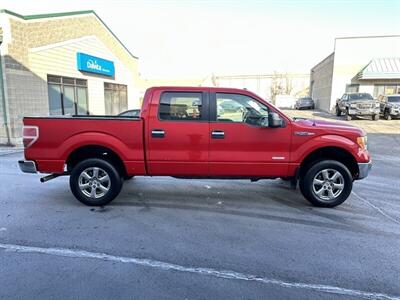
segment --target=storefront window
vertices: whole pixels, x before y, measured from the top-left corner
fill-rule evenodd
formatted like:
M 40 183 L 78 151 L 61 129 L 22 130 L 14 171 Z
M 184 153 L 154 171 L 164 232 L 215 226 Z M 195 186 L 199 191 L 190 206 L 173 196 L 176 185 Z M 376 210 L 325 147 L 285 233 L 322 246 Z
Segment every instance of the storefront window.
M 87 99 L 87 89 L 83 87 L 77 87 L 77 113 L 78 115 L 82 115 L 87 114 L 88 110 Z
M 118 84 L 108 83 L 104 83 L 105 106 L 105 111 L 106 115 L 116 115 L 126 110 L 127 110 L 127 86 Z
M 355 93 L 359 92 L 359 84 L 347 84 L 346 87 L 346 93 Z
M 87 115 L 88 113 L 87 84 L 87 80 L 65 77 L 58 76 L 48 75 L 48 83 L 49 105 L 49 115 Z
M 389 95 L 396 94 L 400 92 L 400 84 L 380 84 L 378 85 L 374 85 L 374 97 L 378 97 L 381 95 Z
M 62 104 L 61 95 L 61 87 L 60 85 L 52 84 L 48 83 L 49 107 L 49 114 L 52 115 L 61 115 L 63 114 L 62 107 L 61 102 Z

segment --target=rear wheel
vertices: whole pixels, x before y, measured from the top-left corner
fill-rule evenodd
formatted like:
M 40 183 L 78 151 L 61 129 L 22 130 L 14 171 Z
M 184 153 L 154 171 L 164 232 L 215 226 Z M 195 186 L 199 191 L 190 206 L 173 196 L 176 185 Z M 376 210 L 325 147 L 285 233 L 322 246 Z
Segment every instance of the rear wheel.
M 123 182 L 120 175 L 115 167 L 106 160 L 94 158 L 95 159 L 86 159 L 77 164 L 72 170 L 70 178 L 70 188 L 74 196 L 82 203 L 91 206 L 102 206 L 109 203 L 118 195 L 121 190 Z
M 372 120 L 377 121 L 379 120 L 379 114 L 374 114 L 376 115 L 372 115 Z
M 321 161 L 314 164 L 308 169 L 300 179 L 299 185 L 301 192 L 306 199 L 315 206 L 322 207 L 334 207 L 344 202 L 351 193 L 353 180 L 350 172 L 346 166 L 338 161 L 330 160 Z

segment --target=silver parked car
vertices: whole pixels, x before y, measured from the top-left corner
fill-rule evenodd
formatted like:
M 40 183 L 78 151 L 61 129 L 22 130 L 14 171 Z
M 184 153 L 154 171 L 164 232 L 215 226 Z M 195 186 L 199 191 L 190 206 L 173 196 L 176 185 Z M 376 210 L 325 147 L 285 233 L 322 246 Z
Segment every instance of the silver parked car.
M 393 118 L 400 118 L 400 94 L 395 94 L 393 95 L 381 96 L 377 99 L 380 101 L 380 111 L 383 116 L 385 120 L 390 120 Z
M 336 108 L 336 115 L 339 116 L 343 113 L 345 114 L 347 120 L 351 120 L 357 116 L 371 116 L 373 120 L 379 120 L 380 108 L 379 102 L 375 101 L 371 95 L 367 93 L 346 93 L 339 99 L 337 99 Z
M 305 98 L 301 98 L 297 99 L 297 100 L 294 106 L 295 109 L 314 109 L 315 105 L 313 99 L 309 97 L 303 97 Z

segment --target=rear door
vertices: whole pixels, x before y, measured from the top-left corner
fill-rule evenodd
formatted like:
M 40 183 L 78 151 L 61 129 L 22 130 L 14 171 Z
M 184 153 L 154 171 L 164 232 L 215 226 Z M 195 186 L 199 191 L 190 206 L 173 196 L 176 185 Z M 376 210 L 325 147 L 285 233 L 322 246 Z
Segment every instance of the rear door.
M 148 173 L 151 175 L 200 176 L 208 176 L 208 170 L 209 128 L 209 93 L 201 90 L 194 89 L 193 91 L 183 90 L 155 90 L 153 94 L 150 109 L 148 123 L 146 128 L 147 140 L 147 159 Z
M 218 177 L 253 177 L 286 176 L 288 167 L 290 149 L 291 133 L 290 126 L 286 126 L 281 128 L 270 128 L 262 127 L 258 124 L 261 116 L 268 116 L 269 107 L 265 104 L 256 99 L 246 95 L 231 93 L 210 93 L 210 99 L 211 117 L 210 128 L 210 175 Z

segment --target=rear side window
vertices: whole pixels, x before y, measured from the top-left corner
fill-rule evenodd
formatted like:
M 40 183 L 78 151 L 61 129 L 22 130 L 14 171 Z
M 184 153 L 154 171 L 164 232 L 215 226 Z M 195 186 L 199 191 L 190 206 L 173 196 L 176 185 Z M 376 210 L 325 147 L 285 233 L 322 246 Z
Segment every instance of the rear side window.
M 195 121 L 202 120 L 203 108 L 203 100 L 202 93 L 182 92 L 164 92 L 161 96 L 159 108 L 159 118 L 162 120 L 172 120 Z

